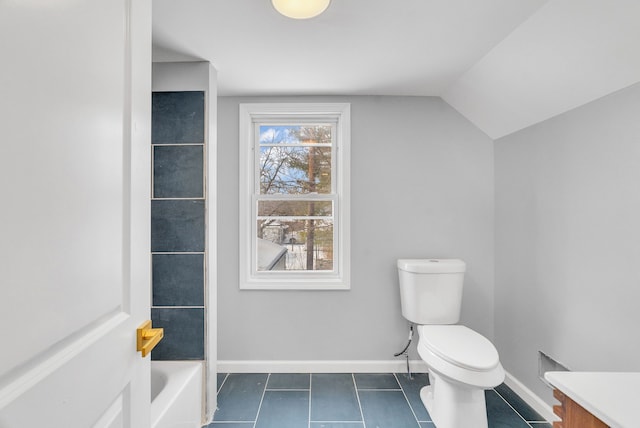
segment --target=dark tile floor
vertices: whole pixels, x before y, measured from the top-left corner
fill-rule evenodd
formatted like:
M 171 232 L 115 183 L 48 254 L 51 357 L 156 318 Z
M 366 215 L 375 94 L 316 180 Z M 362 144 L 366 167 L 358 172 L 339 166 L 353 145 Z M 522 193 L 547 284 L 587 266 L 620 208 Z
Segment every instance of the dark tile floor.
M 214 421 L 206 428 L 435 428 L 419 397 L 420 388 L 428 383 L 427 374 L 414 374 L 410 380 L 406 374 L 275 374 L 218 374 L 218 409 L 214 416 Z M 509 388 L 503 384 L 494 389 L 486 391 L 487 411 L 490 428 L 552 428 L 549 424 Z

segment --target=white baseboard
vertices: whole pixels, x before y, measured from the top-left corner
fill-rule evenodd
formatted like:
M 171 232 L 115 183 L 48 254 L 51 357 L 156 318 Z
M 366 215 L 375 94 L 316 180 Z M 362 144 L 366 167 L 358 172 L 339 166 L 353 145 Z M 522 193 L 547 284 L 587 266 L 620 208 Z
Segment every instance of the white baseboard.
M 369 360 L 329 361 L 321 360 L 314 361 L 310 360 L 296 361 L 273 361 L 269 360 L 263 361 L 252 360 L 246 361 L 223 361 L 219 360 L 217 363 L 217 371 L 221 373 L 399 373 L 406 372 L 406 361 L 402 360 L 387 360 L 373 361 Z M 423 373 L 427 372 L 427 366 L 422 360 L 411 360 L 410 365 L 411 371 L 415 373 Z
M 552 406 L 549 405 L 513 376 L 507 372 L 504 383 L 510 388 L 519 396 L 531 407 L 549 422 L 558 421 L 559 419 L 553 412 Z

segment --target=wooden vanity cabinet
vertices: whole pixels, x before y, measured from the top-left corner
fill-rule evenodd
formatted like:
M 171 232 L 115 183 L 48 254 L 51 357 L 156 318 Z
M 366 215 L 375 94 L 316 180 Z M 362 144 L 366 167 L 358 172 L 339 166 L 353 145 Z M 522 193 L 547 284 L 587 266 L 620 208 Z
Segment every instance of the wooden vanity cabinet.
M 553 406 L 553 411 L 562 420 L 553 423 L 553 428 L 608 428 L 609 426 L 597 418 L 559 390 L 554 388 L 553 396 L 560 402 L 560 405 Z

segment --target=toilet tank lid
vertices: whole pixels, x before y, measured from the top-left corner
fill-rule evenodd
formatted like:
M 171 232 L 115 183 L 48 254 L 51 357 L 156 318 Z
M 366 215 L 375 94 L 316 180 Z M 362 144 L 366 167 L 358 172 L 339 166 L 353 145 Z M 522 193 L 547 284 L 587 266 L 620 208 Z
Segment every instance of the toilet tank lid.
M 464 261 L 457 259 L 399 259 L 397 262 L 398 269 L 409 272 L 420 273 L 464 273 L 466 269 L 466 265 Z

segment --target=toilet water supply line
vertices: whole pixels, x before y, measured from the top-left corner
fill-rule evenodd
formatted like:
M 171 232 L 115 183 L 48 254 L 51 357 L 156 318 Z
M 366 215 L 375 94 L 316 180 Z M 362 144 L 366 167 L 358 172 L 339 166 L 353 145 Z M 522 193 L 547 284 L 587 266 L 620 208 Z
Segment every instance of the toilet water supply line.
M 408 350 L 411 344 L 413 335 L 413 325 L 414 324 L 410 323 L 409 328 L 409 333 L 408 342 L 401 352 L 399 352 L 394 354 L 394 357 L 405 356 L 406 359 L 407 373 L 410 380 L 412 378 L 410 369 L 409 360 Z

